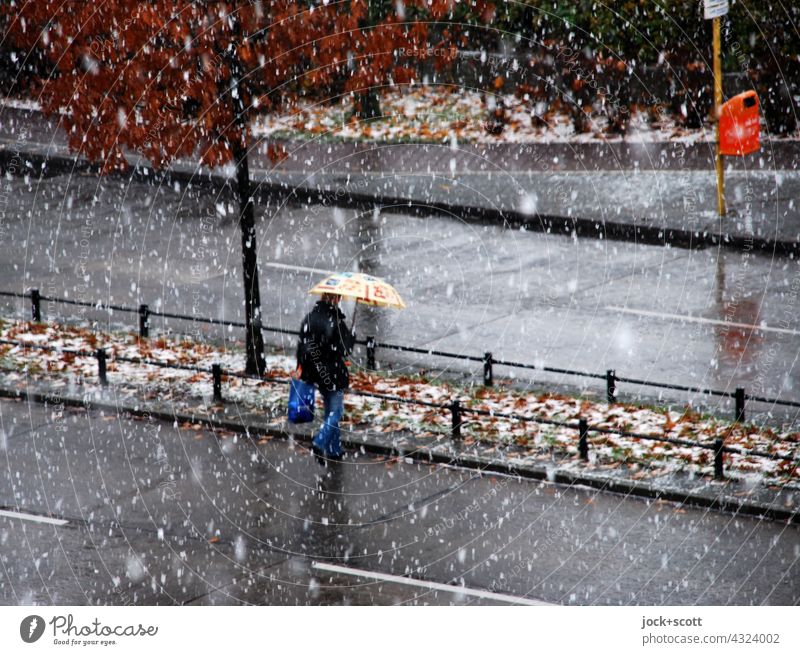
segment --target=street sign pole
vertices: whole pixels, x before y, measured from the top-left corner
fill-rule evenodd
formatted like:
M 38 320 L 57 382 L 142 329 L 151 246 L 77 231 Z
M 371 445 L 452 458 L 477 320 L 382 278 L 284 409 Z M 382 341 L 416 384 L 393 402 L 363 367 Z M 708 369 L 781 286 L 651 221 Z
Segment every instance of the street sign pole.
M 715 164 L 717 179 L 717 195 L 718 213 L 721 217 L 726 215 L 726 208 L 724 190 L 724 172 L 720 141 L 721 136 L 720 121 L 723 94 L 722 89 L 721 38 L 721 18 L 729 12 L 729 0 L 703 0 L 704 19 L 712 20 L 713 40 L 714 108 L 715 135 L 716 139 Z
M 716 146 L 715 161 L 717 180 L 717 195 L 718 213 L 721 217 L 726 215 L 726 208 L 724 186 L 724 178 L 723 157 L 720 151 L 720 115 L 723 95 L 722 86 L 721 41 L 721 31 L 720 18 L 716 16 L 713 20 L 713 47 L 714 69 L 714 107 Z

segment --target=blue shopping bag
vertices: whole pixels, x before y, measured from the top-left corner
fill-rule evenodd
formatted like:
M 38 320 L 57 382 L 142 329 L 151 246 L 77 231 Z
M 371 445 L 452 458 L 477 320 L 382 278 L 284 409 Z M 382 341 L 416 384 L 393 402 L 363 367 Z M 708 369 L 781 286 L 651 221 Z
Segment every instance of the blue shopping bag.
M 292 379 L 290 382 L 290 388 L 288 406 L 288 420 L 293 423 L 304 423 L 313 421 L 314 417 L 315 389 L 313 385 L 306 383 L 301 380 L 296 380 Z

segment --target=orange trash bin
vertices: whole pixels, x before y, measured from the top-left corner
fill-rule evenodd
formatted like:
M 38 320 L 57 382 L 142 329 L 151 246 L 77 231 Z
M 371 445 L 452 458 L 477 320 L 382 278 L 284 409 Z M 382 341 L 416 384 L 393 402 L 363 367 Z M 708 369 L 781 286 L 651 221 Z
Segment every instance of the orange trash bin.
M 720 154 L 730 156 L 743 156 L 760 149 L 760 129 L 759 104 L 756 92 L 751 90 L 737 95 L 722 105 L 720 115 Z

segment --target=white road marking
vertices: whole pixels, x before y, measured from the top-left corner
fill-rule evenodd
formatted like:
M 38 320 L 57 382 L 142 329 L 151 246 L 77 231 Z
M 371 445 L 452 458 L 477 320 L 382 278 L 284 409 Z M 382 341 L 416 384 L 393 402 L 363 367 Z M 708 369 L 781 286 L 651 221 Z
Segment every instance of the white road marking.
M 0 510 L 0 517 L 6 517 L 53 525 L 60 526 L 66 525 L 69 521 L 62 519 L 57 519 L 44 516 L 30 514 L 22 512 L 16 512 L 4 510 Z
M 308 272 L 312 273 L 325 274 L 327 275 L 335 273 L 336 271 L 293 265 L 274 262 L 268 262 L 261 265 L 263 266 L 287 270 L 292 270 L 300 272 Z
M 523 605 L 548 606 L 553 604 L 531 599 L 510 595 L 495 593 L 489 591 L 414 579 L 405 577 L 319 562 L 313 562 L 313 568 L 320 570 L 359 577 L 370 578 L 376 580 L 401 584 L 456 594 L 466 595 L 513 604 Z
M 775 327 L 771 327 L 764 325 L 756 325 L 699 317 L 666 313 L 644 310 L 633 309 L 625 307 L 611 306 L 605 306 L 606 310 L 655 318 L 659 318 L 676 321 L 698 323 L 732 327 L 740 328 L 764 332 L 773 332 L 794 335 L 800 335 L 800 331 Z

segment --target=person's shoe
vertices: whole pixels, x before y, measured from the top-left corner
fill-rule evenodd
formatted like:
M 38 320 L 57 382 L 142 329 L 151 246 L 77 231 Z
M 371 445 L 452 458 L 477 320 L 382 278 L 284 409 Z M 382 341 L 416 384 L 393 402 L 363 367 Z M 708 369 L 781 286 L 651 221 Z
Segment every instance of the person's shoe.
M 312 452 L 318 464 L 322 466 L 327 466 L 326 457 L 325 459 L 324 453 L 316 444 L 312 444 Z

